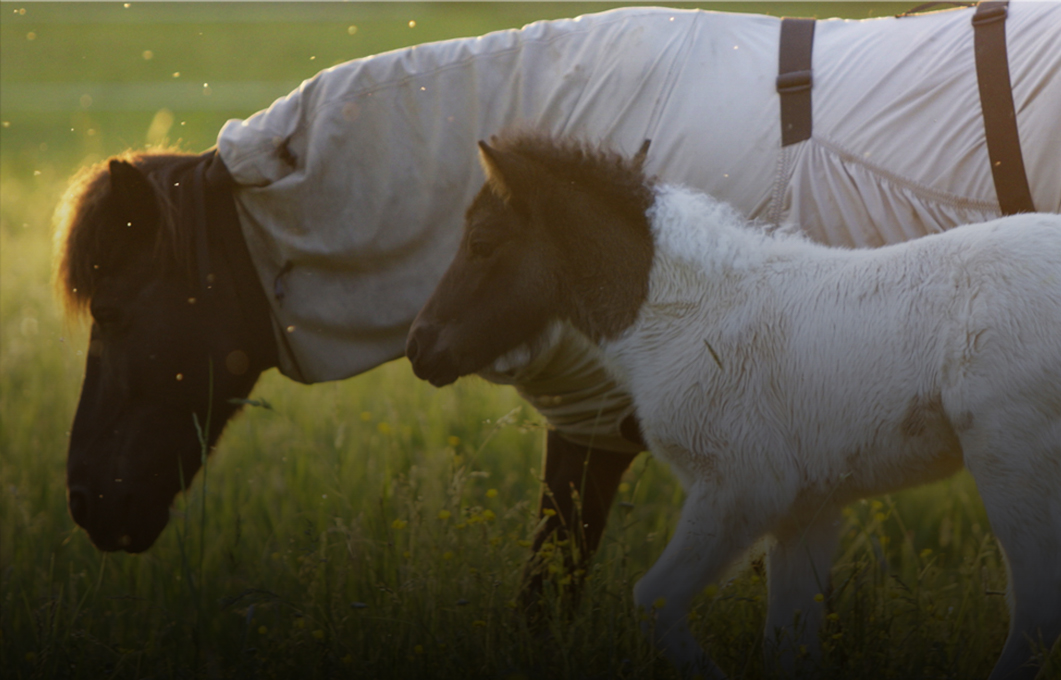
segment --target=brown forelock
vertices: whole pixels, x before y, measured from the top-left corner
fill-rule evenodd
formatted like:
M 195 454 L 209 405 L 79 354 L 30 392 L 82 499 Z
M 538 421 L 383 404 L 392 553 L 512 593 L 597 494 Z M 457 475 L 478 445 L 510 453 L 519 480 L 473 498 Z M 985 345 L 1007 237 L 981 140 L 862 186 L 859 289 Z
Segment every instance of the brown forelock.
M 547 225 L 567 265 L 563 285 L 569 289 L 567 319 L 594 341 L 615 337 L 633 323 L 648 293 L 648 280 L 654 254 L 654 245 L 647 213 L 654 201 L 653 178 L 646 177 L 642 167 L 644 155 L 627 158 L 608 149 L 575 139 L 556 139 L 540 133 L 519 132 L 492 140 L 498 149 L 518 154 L 546 171 L 558 185 L 569 185 L 598 199 L 593 203 L 566 202 L 558 207 L 572 219 L 561 223 Z
M 192 154 L 176 153 L 168 148 L 124 153 L 81 169 L 73 178 L 58 205 L 55 214 L 53 285 L 68 317 L 79 318 L 86 310 L 96 289 L 100 272 L 96 265 L 116 251 L 116 244 L 107 238 L 115 233 L 125 235 L 123 231 L 107 230 L 109 220 L 113 221 L 112 191 L 109 168 L 110 160 L 128 161 L 147 176 L 153 188 L 161 219 L 156 234 L 155 257 L 187 265 L 189 256 L 190 238 L 189 230 L 178 230 L 174 216 L 173 204 L 150 175 L 153 169 L 189 158 Z

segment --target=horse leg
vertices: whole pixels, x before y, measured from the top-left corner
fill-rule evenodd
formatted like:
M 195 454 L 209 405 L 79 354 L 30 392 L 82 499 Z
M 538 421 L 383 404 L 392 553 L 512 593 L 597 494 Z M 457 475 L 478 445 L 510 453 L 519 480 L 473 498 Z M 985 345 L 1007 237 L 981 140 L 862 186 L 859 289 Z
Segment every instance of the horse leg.
M 764 638 L 764 651 L 767 669 L 778 663 L 784 676 L 790 677 L 795 674 L 798 658 L 804 650 L 814 666 L 820 661 L 821 654 L 818 633 L 822 623 L 825 605 L 817 599 L 818 594 L 828 594 L 830 570 L 834 553 L 839 540 L 838 519 L 840 509 L 830 506 L 821 508 L 809 521 L 788 521 L 774 531 L 776 542 L 767 556 L 769 601 Z
M 691 599 L 722 574 L 724 569 L 766 530 L 769 518 L 748 500 L 753 494 L 745 494 L 739 489 L 721 489 L 714 485 L 697 483 L 691 487 L 674 535 L 657 561 L 634 587 L 634 599 L 637 606 L 650 615 L 642 624 L 642 630 L 665 655 L 673 663 L 687 675 L 708 678 L 725 678 L 723 674 L 697 642 L 689 629 L 687 616 Z
M 1018 414 L 1008 413 L 997 418 L 996 422 L 1007 422 L 1005 427 L 965 433 L 960 436 L 967 466 L 975 478 L 994 532 L 1003 550 L 1009 574 L 1009 603 L 1011 611 L 1009 634 L 1000 657 L 990 676 L 990 680 L 1032 680 L 1039 669 L 1029 664 L 1035 647 L 1044 645 L 1048 651 L 1061 634 L 1061 468 L 1061 420 L 1054 416 L 1054 422 L 1023 427 Z M 1004 432 L 1006 437 L 987 435 Z
M 565 566 L 569 574 L 585 567 L 599 545 L 611 506 L 622 475 L 637 455 L 607 450 L 590 449 L 563 439 L 556 431 L 549 431 L 543 465 L 545 484 L 539 501 L 539 519 L 546 519 L 535 537 L 533 547 L 534 555 L 525 568 L 521 597 L 525 607 L 535 607 L 541 594 L 546 568 L 538 553 L 546 541 L 553 537 L 559 541 L 572 540 L 574 559 L 565 560 Z M 579 590 L 576 584 L 571 591 L 576 599 Z

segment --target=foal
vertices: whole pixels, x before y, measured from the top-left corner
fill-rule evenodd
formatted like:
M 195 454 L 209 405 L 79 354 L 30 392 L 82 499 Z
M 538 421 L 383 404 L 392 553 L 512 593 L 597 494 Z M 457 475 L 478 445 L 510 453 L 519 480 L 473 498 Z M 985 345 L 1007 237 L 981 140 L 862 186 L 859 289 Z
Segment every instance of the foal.
M 822 608 L 814 596 L 826 588 L 841 509 L 853 500 L 944 478 L 966 465 L 973 474 L 1010 568 L 1012 613 L 1009 638 L 990 678 L 1032 678 L 1030 642 L 1052 644 L 1061 631 L 1061 216 L 1023 214 L 876 250 L 831 250 L 790 234 L 766 233 L 710 197 L 646 180 L 640 164 L 576 143 L 523 134 L 479 144 L 487 182 L 468 211 L 461 249 L 411 330 L 406 351 L 418 376 L 443 386 L 566 322 L 599 346 L 608 366 L 633 397 L 650 450 L 669 463 L 685 485 L 687 500 L 672 541 L 635 588 L 635 602 L 655 612 L 654 641 L 678 666 L 713 677 L 722 675 L 691 636 L 686 620 L 688 602 L 763 534 L 777 540 L 769 555 L 767 645 L 780 644 L 781 662 L 791 671 L 801 644 L 817 657 Z

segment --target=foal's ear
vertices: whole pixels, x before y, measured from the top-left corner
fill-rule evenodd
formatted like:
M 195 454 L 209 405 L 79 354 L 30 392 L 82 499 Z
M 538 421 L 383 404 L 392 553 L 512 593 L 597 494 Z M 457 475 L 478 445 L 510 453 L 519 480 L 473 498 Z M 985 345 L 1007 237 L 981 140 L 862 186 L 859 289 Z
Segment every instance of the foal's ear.
M 159 217 L 159 208 L 154 188 L 143 172 L 127 161 L 112 158 L 109 164 L 111 195 L 119 217 L 131 226 L 143 225 L 148 226 L 154 225 Z
M 527 193 L 536 183 L 534 169 L 523 157 L 516 153 L 491 147 L 484 141 L 479 141 L 480 159 L 488 184 L 495 193 L 518 210 L 524 203 L 519 197 L 526 197 Z

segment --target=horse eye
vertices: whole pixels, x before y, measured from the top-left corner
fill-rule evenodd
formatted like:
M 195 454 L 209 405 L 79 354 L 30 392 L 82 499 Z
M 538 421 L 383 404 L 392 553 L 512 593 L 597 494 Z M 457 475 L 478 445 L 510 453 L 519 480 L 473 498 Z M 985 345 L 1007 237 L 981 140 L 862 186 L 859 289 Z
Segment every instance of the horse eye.
M 494 242 L 484 239 L 475 239 L 470 241 L 468 245 L 469 251 L 474 257 L 487 257 L 492 253 L 495 247 Z

